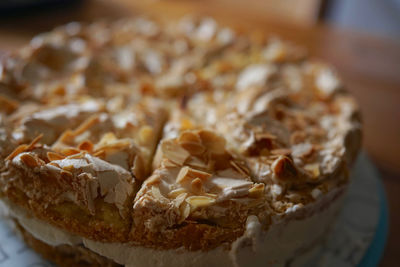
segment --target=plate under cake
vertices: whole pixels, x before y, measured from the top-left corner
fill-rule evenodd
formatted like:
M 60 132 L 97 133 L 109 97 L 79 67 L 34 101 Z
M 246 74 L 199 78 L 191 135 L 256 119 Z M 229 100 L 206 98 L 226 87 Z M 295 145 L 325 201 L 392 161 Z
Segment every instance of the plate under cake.
M 2 212 L 12 220 L 28 245 L 60 266 L 285 266 L 322 244 L 340 209 L 349 181 L 349 172 L 359 150 L 361 142 L 361 122 L 358 108 L 333 69 L 326 64 L 309 59 L 303 49 L 275 38 L 255 38 L 218 25 L 212 18 L 184 18 L 180 21 L 166 23 L 140 17 L 110 23 L 100 22 L 87 25 L 72 23 L 35 37 L 30 44 L 4 59 L 0 66 L 0 195 Z

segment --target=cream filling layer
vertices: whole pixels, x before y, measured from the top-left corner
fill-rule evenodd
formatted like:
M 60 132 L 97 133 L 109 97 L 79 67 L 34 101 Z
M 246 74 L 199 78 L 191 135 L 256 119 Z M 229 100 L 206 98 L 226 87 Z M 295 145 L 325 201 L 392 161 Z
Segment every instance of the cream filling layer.
M 323 196 L 317 201 L 300 209 L 292 211 L 291 214 L 286 214 L 284 218 L 276 218 L 275 223 L 271 225 L 267 231 L 262 230 L 261 224 L 256 216 L 249 216 L 244 235 L 233 242 L 229 250 L 225 245 L 209 251 L 188 251 L 183 248 L 171 250 L 160 250 L 131 245 L 126 243 L 103 243 L 72 235 L 47 223 L 34 218 L 24 210 L 13 204 L 3 200 L 0 203 L 1 214 L 7 215 L 15 219 L 30 233 L 36 238 L 50 245 L 55 246 L 63 244 L 74 245 L 82 244 L 89 249 L 127 267 L 138 267 L 153 266 L 157 267 L 168 266 L 181 267 L 185 266 L 200 267 L 204 266 L 211 267 L 223 267 L 233 266 L 237 267 L 254 266 L 283 266 L 296 255 L 301 255 L 304 249 L 309 248 L 326 235 L 340 208 L 344 198 L 343 188 L 338 188 Z M 313 211 L 311 216 L 301 219 L 297 219 L 296 214 Z M 327 206 L 321 209 L 323 205 Z

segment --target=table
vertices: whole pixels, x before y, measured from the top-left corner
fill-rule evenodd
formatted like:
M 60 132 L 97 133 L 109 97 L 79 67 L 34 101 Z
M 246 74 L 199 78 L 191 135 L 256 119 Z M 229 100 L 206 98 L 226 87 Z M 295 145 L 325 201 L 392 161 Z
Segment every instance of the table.
M 76 1 L 69 6 L 52 8 L 31 14 L 11 14 L 0 17 L 0 56 L 21 46 L 38 33 L 49 30 L 58 25 L 73 21 L 92 21 L 98 19 L 111 19 L 145 13 L 164 19 L 178 18 L 187 12 L 213 16 L 223 24 L 232 26 L 239 30 L 278 36 L 301 45 L 307 48 L 311 57 L 319 58 L 328 62 L 336 67 L 348 88 L 357 99 L 362 111 L 364 123 L 364 147 L 381 171 L 388 197 L 391 227 L 387 246 L 381 266 L 395 266 L 400 250 L 397 240 L 400 236 L 400 228 L 396 227 L 400 222 L 400 214 L 395 207 L 400 204 L 400 131 L 400 40 L 383 39 L 356 32 L 340 31 L 328 25 L 305 26 L 295 25 L 282 21 L 273 21 L 259 13 L 253 14 L 241 12 L 240 5 L 219 6 L 215 4 L 202 5 L 202 1 L 189 1 L 179 0 L 161 1 L 115 0 L 104 1 L 96 0 Z

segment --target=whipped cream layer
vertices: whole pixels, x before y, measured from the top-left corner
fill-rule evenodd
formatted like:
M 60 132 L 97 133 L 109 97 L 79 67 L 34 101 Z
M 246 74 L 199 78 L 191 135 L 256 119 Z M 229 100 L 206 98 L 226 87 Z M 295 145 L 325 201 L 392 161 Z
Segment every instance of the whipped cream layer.
M 344 199 L 344 188 L 338 188 L 325 195 L 321 196 L 319 200 L 299 209 L 293 209 L 285 214 L 273 217 L 271 226 L 265 231 L 256 216 L 248 216 L 245 233 L 231 244 L 224 244 L 215 249 L 208 251 L 188 251 L 182 248 L 171 250 L 160 250 L 142 247 L 126 243 L 104 243 L 90 240 L 76 236 L 30 216 L 25 210 L 5 200 L 0 200 L 0 214 L 16 219 L 24 228 L 36 238 L 52 246 L 65 244 L 74 246 L 82 244 L 89 249 L 99 254 L 127 267 L 162 266 L 172 266 L 176 267 L 185 266 L 199 267 L 204 266 L 216 266 L 220 267 L 229 266 L 241 267 L 250 266 L 284 266 L 296 256 L 296 262 L 305 262 L 297 260 L 305 253 L 309 259 L 311 254 L 306 252 L 326 237 L 329 229 L 334 221 Z

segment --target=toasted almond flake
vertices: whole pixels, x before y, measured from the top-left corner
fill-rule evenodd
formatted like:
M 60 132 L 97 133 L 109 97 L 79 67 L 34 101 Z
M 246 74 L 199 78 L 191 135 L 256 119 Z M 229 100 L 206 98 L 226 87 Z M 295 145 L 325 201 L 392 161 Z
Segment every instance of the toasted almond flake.
M 256 198 L 262 197 L 264 193 L 264 191 L 265 185 L 263 184 L 256 184 L 251 188 L 249 190 L 249 197 Z
M 160 182 L 160 177 L 156 175 L 154 175 L 152 176 L 146 180 L 146 185 L 151 186 L 158 185 Z
M 275 161 L 274 161 L 271 167 L 272 170 L 277 178 L 282 179 L 291 179 L 298 176 L 297 175 L 298 173 L 296 168 L 293 163 L 293 161 L 288 157 L 280 155 Z
M 217 201 L 213 198 L 212 198 L 205 196 L 193 196 L 186 198 L 186 202 L 190 204 L 193 211 L 194 210 L 198 208 L 208 207 L 209 206 L 216 202 Z
M 24 144 L 22 145 L 21 145 L 14 149 L 14 151 L 9 154 L 5 159 L 6 160 L 11 160 L 19 154 L 27 150 L 28 146 L 29 145 Z
M 231 159 L 230 163 L 233 168 L 238 172 L 243 175 L 243 176 L 248 177 L 250 173 L 249 170 L 237 162 L 232 160 Z
M 201 144 L 192 142 L 186 142 L 179 144 L 192 155 L 200 155 L 205 152 L 206 148 Z
M 153 128 L 151 126 L 145 125 L 146 126 L 142 126 L 139 131 L 139 139 L 140 143 L 144 145 L 148 145 L 152 143 L 154 139 L 155 135 Z
M 42 139 L 43 135 L 43 133 L 39 134 L 36 138 L 35 137 L 33 141 L 32 139 L 32 142 L 28 145 L 27 150 L 31 150 L 31 149 L 35 148 L 36 144 Z
M 209 193 L 204 193 L 204 197 L 205 196 L 216 199 L 218 196 L 217 194 Z
M 186 142 L 192 143 L 196 143 L 200 144 L 201 142 L 201 140 L 198 134 L 194 132 L 190 131 L 185 131 L 187 132 L 184 132 L 179 136 L 178 141 L 180 144 L 183 143 L 188 143 Z
M 81 124 L 78 128 L 73 131 L 74 136 L 77 136 L 83 133 L 93 126 L 99 123 L 100 122 L 99 115 L 97 114 L 90 117 Z
M 62 168 L 65 172 L 66 171 L 73 172 L 75 169 L 74 165 L 67 165 Z
M 68 129 L 69 130 L 64 131 L 60 136 L 56 142 L 54 143 L 53 147 L 56 147 L 58 143 L 72 144 L 74 140 L 75 136 L 73 132 L 72 131 Z
M 176 182 L 181 184 L 186 182 L 190 182 L 196 178 L 198 178 L 202 180 L 203 181 L 205 181 L 211 177 L 211 174 L 201 171 L 193 169 L 187 166 L 184 166 L 180 171 L 176 179 Z
M 31 168 L 34 168 L 40 165 L 35 158 L 36 157 L 34 157 L 30 154 L 27 153 L 22 155 L 21 156 L 20 158 L 22 162 L 26 165 Z
M 73 175 L 72 172 L 71 172 L 67 170 L 64 169 L 60 171 L 60 174 L 62 178 L 69 180 L 71 180 L 72 177 L 73 179 Z
M 164 199 L 163 195 L 161 193 L 159 188 L 155 186 L 153 186 L 152 185 L 151 190 L 153 197 L 156 197 L 154 198 L 160 200 Z
M 315 164 L 308 164 L 304 166 L 304 169 L 309 172 L 312 176 L 312 178 L 316 178 L 320 176 L 320 167 L 318 163 L 313 163 Z
M 61 160 L 65 158 L 65 156 L 58 153 L 53 152 L 49 151 L 48 153 L 47 151 L 47 157 L 49 161 L 60 160 Z
M 78 150 L 80 149 L 72 148 L 67 147 L 69 148 L 64 148 L 60 150 L 61 153 L 67 156 L 75 155 L 80 153 L 82 151 Z
M 175 198 L 179 195 L 184 194 L 182 193 L 186 193 L 186 189 L 182 188 L 179 188 L 175 189 L 169 192 L 168 195 L 169 198 Z
M 201 179 L 199 178 L 194 178 L 196 179 L 192 180 L 191 184 L 191 188 L 193 192 L 197 194 L 201 194 L 203 190 L 203 183 Z
M 196 157 L 191 157 L 184 163 L 187 165 L 194 168 L 201 169 L 206 169 L 208 166 L 205 162 Z
M 191 210 L 191 206 L 186 202 L 183 202 L 180 206 L 179 210 L 180 208 L 181 217 L 179 221 L 179 223 L 183 222 L 190 214 Z
M 107 144 L 113 142 L 117 140 L 117 137 L 113 134 L 115 133 L 109 132 L 105 134 L 104 134 L 99 142 L 99 145 L 102 145 Z
M 173 202 L 176 207 L 180 207 L 180 206 L 184 201 L 186 199 L 187 193 L 182 193 L 180 194 L 175 198 Z
M 93 142 L 91 142 L 87 140 L 88 141 L 84 141 L 79 144 L 78 147 L 79 150 L 84 150 L 90 152 L 93 150 L 94 145 L 91 143 Z
M 161 149 L 165 157 L 174 162 L 180 165 L 184 165 L 183 164 L 190 155 L 189 152 L 174 142 L 174 140 L 166 140 L 161 143 Z
M 218 154 L 222 154 L 225 153 L 225 140 L 223 137 L 219 136 L 212 132 L 207 130 L 203 130 L 198 132 L 199 135 L 202 141 L 202 144 L 212 153 Z
M 96 151 L 93 153 L 93 156 L 101 158 L 104 158 L 106 154 L 105 150 L 104 149 L 100 149 Z

